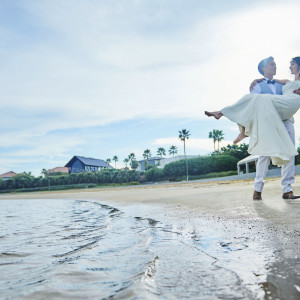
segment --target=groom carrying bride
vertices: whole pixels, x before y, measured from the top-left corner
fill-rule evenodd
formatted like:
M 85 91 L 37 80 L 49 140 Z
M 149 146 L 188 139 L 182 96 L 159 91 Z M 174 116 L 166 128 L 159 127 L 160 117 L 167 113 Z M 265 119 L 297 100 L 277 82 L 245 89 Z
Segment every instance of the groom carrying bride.
M 273 57 L 268 57 L 260 62 L 258 66 L 258 71 L 264 76 L 264 80 L 257 83 L 250 92 L 252 93 L 265 94 L 273 94 L 282 95 L 282 84 L 274 81 L 272 76 L 276 75 L 276 64 Z M 285 165 L 281 167 L 281 175 L 282 197 L 284 199 L 295 199 L 300 198 L 300 196 L 295 196 L 293 193 L 292 183 L 293 184 L 295 180 L 295 160 L 294 155 L 291 160 Z M 262 200 L 262 192 L 265 181 L 264 181 L 270 162 L 270 157 L 266 156 L 259 156 L 256 167 L 256 176 L 254 182 L 254 187 L 253 200 Z M 282 121 L 294 145 L 295 143 L 294 120 L 292 116 L 292 118 Z M 293 92 L 300 95 L 300 88 L 299 88 Z
M 282 166 L 281 175 L 282 195 L 283 199 L 296 199 L 300 197 L 293 194 L 292 184 L 295 182 L 295 157 L 298 153 L 295 148 L 295 144 L 294 121 L 293 116 L 300 108 L 300 56 L 292 58 L 290 62 L 290 70 L 295 80 L 273 80 L 273 77 L 276 73 L 276 66 L 273 57 L 266 58 L 259 63 L 258 68 L 259 72 L 264 75 L 263 79 L 254 81 L 250 88 L 251 93 L 245 95 L 233 104 L 216 111 L 204 111 L 205 115 L 219 119 L 223 116 L 235 123 L 238 124 L 240 133 L 233 143 L 236 144 L 248 136 L 249 138 L 249 145 L 248 152 L 259 156 L 256 168 L 256 177 L 254 183 L 254 189 L 253 200 L 262 200 L 261 196 L 265 177 L 271 160 L 274 165 Z

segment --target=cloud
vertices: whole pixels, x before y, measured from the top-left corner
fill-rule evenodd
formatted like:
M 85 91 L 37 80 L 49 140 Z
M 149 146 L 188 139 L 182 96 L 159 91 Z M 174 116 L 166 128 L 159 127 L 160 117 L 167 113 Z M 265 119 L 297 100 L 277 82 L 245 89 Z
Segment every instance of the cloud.
M 9 170 L 15 170 L 16 172 L 31 171 L 37 176 L 40 175 L 40 171 L 44 168 L 48 169 L 54 166 L 64 166 L 71 157 L 72 149 L 77 148 L 88 142 L 83 139 L 68 138 L 61 136 L 54 136 L 44 135 L 46 136 L 34 137 L 23 137 L 14 141 L 17 145 L 12 145 L 8 146 L 8 144 L 14 144 L 14 143 L 10 143 L 5 140 L 3 142 L 1 150 L 0 166 L 0 173 Z M 24 145 L 21 147 L 18 145 Z
M 2 83 L 0 109 L 0 138 L 3 150 L 15 147 L 13 152 L 2 151 L 7 168 L 12 164 L 10 157 L 32 160 L 36 155 L 57 157 L 57 161 L 74 148 L 89 152 L 90 140 L 101 139 L 94 130 L 84 136 L 77 134 L 68 135 L 70 130 L 91 129 L 98 126 L 106 126 L 126 120 L 143 119 L 175 119 L 204 120 L 203 110 L 219 109 L 234 102 L 247 92 L 250 81 L 258 76 L 257 63 L 262 57 L 272 55 L 277 59 L 278 77 L 290 77 L 287 68 L 291 57 L 297 55 L 300 41 L 292 28 L 298 28 L 300 24 L 298 13 L 300 6 L 298 2 L 288 1 L 284 3 L 258 2 L 237 5 L 236 1 L 225 3 L 221 1 L 203 6 L 201 1 L 171 1 L 118 1 L 108 2 L 92 1 L 36 1 L 18 2 L 10 11 L 10 18 L 1 18 L 1 62 L 0 79 Z M 212 140 L 191 138 L 188 142 L 192 151 L 213 151 Z M 138 154 L 143 152 L 135 144 L 131 144 Z M 265 30 L 269 26 L 273 31 L 266 35 Z M 167 136 L 162 130 L 157 136 Z M 178 140 L 169 144 L 180 145 Z
M 200 20 L 178 37 L 172 35 L 168 38 L 156 37 L 135 29 L 136 24 L 145 23 L 137 17 L 136 23 L 131 20 L 123 29 L 119 27 L 125 19 L 118 21 L 112 12 L 125 18 L 128 11 L 123 5 L 95 6 L 94 2 L 80 3 L 71 7 L 67 4 L 53 5 L 49 2 L 25 6 L 43 25 L 55 34 L 55 38 L 37 41 L 35 47 L 14 55 L 14 59 L 8 67 L 18 73 L 17 91 L 14 81 L 11 81 L 11 72 L 7 68 L 8 78 L 3 78 L 5 85 L 3 92 L 8 101 L 7 107 L 24 107 L 24 114 L 17 117 L 22 120 L 26 117 L 28 109 L 35 110 L 37 115 L 52 111 L 52 116 L 44 119 L 39 128 L 45 132 L 61 128 L 86 127 L 95 126 L 138 117 L 179 117 L 200 118 L 199 113 L 202 109 L 220 108 L 233 102 L 247 92 L 250 81 L 257 76 L 256 66 L 259 59 L 271 52 L 281 60 L 284 55 L 289 57 L 289 53 L 296 50 L 294 33 L 289 30 L 291 24 L 281 16 L 288 14 L 292 20 L 297 18 L 296 8 L 300 5 L 275 5 L 271 8 L 263 5 L 251 10 L 239 12 L 235 11 L 214 16 L 209 19 Z M 272 25 L 277 38 L 271 34 L 273 42 L 266 38 L 261 29 L 266 26 L 264 17 L 267 10 L 275 20 L 281 20 Z M 17 122 L 13 115 L 4 116 L 7 124 Z M 152 18 L 162 19 L 164 15 L 157 13 Z M 135 9 L 143 9 L 138 1 Z M 66 10 L 69 18 L 67 23 L 65 17 Z M 58 45 L 63 41 L 63 46 Z

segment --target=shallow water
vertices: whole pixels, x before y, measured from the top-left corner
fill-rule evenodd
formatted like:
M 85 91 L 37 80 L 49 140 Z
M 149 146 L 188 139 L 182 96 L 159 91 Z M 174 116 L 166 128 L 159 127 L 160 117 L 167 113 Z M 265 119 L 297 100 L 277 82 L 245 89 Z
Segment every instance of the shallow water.
M 267 280 L 267 268 L 274 265 L 275 253 L 257 239 L 248 237 L 242 230 L 238 236 L 229 233 L 225 236 L 220 232 L 227 232 L 224 228 L 220 231 L 209 221 L 198 222 L 197 225 L 165 222 L 130 214 L 110 206 L 91 201 L 67 200 L 5 200 L 0 202 L 0 284 L 1 298 L 6 299 L 48 299 L 224 299 L 250 299 L 265 298 L 267 294 L 273 293 Z

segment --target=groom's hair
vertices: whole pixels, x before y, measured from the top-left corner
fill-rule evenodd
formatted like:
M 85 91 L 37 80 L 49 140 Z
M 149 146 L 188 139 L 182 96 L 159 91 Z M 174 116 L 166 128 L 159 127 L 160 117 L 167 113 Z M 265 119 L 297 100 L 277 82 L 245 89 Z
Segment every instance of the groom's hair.
M 300 71 L 300 57 L 295 57 L 293 58 L 292 58 L 291 62 L 292 62 L 296 63 L 298 67 L 298 71 Z
M 258 70 L 260 74 L 264 75 L 264 73 L 262 69 L 262 68 L 266 67 L 266 66 L 271 60 L 275 60 L 274 59 L 271 55 L 270 57 L 266 58 L 261 61 L 260 62 L 258 65 Z

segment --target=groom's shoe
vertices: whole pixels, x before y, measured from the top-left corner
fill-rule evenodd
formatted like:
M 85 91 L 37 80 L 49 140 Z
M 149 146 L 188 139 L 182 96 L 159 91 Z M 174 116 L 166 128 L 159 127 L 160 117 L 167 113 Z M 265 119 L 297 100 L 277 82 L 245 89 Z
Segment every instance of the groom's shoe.
M 254 190 L 253 196 L 253 200 L 262 200 L 261 193 L 262 192 L 258 192 Z
M 289 191 L 291 192 L 283 193 L 282 198 L 285 199 L 296 199 L 300 198 L 300 196 L 295 196 L 293 193 L 293 191 Z

